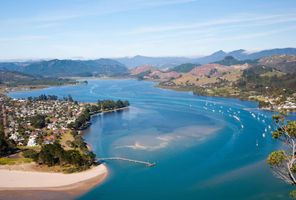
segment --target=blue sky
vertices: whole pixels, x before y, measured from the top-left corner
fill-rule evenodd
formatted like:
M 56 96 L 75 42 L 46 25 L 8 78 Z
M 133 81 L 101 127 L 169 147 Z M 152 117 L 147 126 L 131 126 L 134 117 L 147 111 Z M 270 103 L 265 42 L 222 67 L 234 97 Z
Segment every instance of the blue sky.
M 228 51 L 242 48 L 251 51 L 274 48 L 291 47 L 296 47 L 296 0 L 290 0 L 49 0 L 0 0 L 0 59 L 70 58 L 85 58 L 118 57 L 139 55 L 154 56 L 196 56 L 205 55 L 221 49 Z

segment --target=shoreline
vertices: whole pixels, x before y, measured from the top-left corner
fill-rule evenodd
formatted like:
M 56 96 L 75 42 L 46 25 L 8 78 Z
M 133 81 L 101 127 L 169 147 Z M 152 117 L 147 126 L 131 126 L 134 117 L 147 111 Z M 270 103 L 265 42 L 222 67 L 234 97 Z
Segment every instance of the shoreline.
M 124 76 L 122 77 L 67 77 L 68 79 L 80 81 L 89 80 L 126 80 L 133 79 L 132 77 Z M 65 76 L 64 78 L 66 78 Z
M 253 102 L 257 104 L 258 109 L 267 111 L 272 112 L 280 112 L 280 110 L 272 108 L 260 107 L 259 104 L 260 101 L 257 99 L 240 96 L 232 95 L 212 95 L 208 93 L 206 94 L 195 94 L 192 88 L 186 88 L 170 86 L 164 86 L 157 84 L 156 83 L 155 87 L 163 89 L 171 90 L 179 92 L 191 92 L 196 96 L 212 97 L 221 98 L 228 98 L 237 99 L 243 101 L 248 101 Z M 296 111 L 296 110 L 285 109 L 282 111 L 286 111 L 288 113 L 295 113 Z
M 132 79 L 133 80 L 138 80 L 134 77 L 130 77 L 128 76 L 126 77 L 67 77 L 67 78 L 78 81 L 89 80 L 128 80 Z M 147 81 L 157 83 L 153 86 L 158 88 L 163 89 L 171 90 L 179 92 L 193 92 L 192 88 L 186 88 L 170 86 L 166 86 L 160 85 L 161 81 L 156 80 L 145 79 L 141 81 Z M 212 97 L 231 98 L 238 99 L 244 101 L 251 101 L 256 103 L 259 104 L 259 102 L 257 99 L 254 99 L 240 96 L 232 95 L 219 95 L 203 94 L 199 95 L 195 94 L 193 95 L 199 96 Z M 76 85 L 74 84 L 66 84 L 64 85 L 59 85 L 53 86 L 55 85 L 49 86 L 51 85 L 45 86 L 41 85 L 36 87 L 37 88 L 22 88 L 19 90 L 12 90 L 4 92 L 4 94 L 8 95 L 8 93 L 13 92 L 24 92 L 28 91 L 39 90 L 52 87 L 67 86 Z M 258 106 L 259 110 L 264 110 L 274 112 L 279 112 L 279 110 L 273 108 L 259 107 L 259 105 Z M 283 109 L 286 111 L 290 113 L 292 113 L 296 112 L 296 110 Z
M 88 170 L 76 173 L 71 174 L 67 174 L 50 172 L 43 172 L 19 168 L 12 168 L 8 167 L 0 168 L 0 199 L 24 199 L 23 196 L 25 193 L 28 197 L 36 197 L 36 199 L 41 199 L 39 198 L 46 199 L 53 197 L 53 199 L 73 199 L 87 192 L 96 186 L 100 184 L 107 178 L 108 174 L 108 168 L 103 164 L 99 165 Z M 91 118 L 97 115 L 103 115 L 109 113 L 117 112 L 125 110 L 129 108 L 127 105 L 126 107 L 109 110 L 104 110 L 99 113 L 95 113 L 91 114 Z M 20 91 L 31 91 L 35 89 L 30 88 Z M 41 89 L 47 88 L 52 86 L 44 87 L 35 88 L 36 90 Z M 87 104 L 92 102 L 84 102 L 81 104 Z M 8 91 L 12 93 L 12 90 Z M 13 92 L 17 92 L 15 89 Z M 60 197 L 56 197 L 57 194 Z
M 106 179 L 108 175 L 108 169 L 103 163 L 97 166 L 85 171 L 71 174 L 55 173 L 41 172 L 18 170 L 0 169 L 0 199 L 36 199 L 74 199 L 84 194 L 96 186 L 103 183 Z

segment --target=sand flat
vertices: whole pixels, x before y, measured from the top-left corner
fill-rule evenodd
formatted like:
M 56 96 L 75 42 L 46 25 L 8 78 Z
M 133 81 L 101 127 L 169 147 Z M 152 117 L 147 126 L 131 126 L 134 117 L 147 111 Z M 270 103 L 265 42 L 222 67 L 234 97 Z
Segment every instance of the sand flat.
M 107 169 L 105 165 L 101 164 L 86 171 L 77 173 L 70 174 L 56 173 L 41 172 L 23 171 L 4 169 L 0 169 L 0 190 L 8 190 L 31 189 L 37 189 L 65 187 L 76 184 L 107 175 Z

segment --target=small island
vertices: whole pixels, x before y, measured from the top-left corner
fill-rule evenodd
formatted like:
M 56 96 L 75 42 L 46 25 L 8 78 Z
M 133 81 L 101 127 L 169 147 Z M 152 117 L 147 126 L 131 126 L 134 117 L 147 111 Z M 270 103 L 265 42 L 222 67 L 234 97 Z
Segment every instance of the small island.
M 61 99 L 54 95 L 41 95 L 37 97 L 30 97 L 26 99 L 13 99 L 3 94 L 0 94 L 0 102 L 1 106 L 0 119 L 0 176 L 1 180 L 0 187 L 0 191 L 11 190 L 21 190 L 25 189 L 32 190 L 68 190 L 74 187 L 82 187 L 86 190 L 102 181 L 107 176 L 107 170 L 105 166 L 96 160 L 96 156 L 87 145 L 83 138 L 83 129 L 87 128 L 91 123 L 91 116 L 96 114 L 121 110 L 129 106 L 129 102 L 120 100 L 99 100 L 95 103 L 80 103 L 76 101 L 70 96 L 65 97 Z M 27 179 L 35 180 L 27 183 Z M 91 182 L 86 187 L 85 182 Z

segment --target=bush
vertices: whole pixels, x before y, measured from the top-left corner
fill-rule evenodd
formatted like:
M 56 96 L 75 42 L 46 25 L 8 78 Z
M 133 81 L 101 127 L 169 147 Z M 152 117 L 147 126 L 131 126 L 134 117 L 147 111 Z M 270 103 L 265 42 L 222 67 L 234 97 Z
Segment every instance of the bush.
M 74 165 L 79 166 L 84 164 L 83 159 L 79 151 L 75 150 L 70 150 L 65 152 L 64 161 L 65 163 Z
M 33 127 L 38 128 L 40 129 L 45 127 L 46 123 L 45 116 L 43 115 L 37 115 L 31 118 L 31 123 Z
M 40 153 L 39 152 L 37 160 L 39 164 L 45 164 L 49 166 L 58 165 L 62 163 L 64 155 L 64 150 L 59 143 L 55 143 L 53 144 L 49 144 L 42 146 Z
M 36 161 L 40 164 L 44 164 L 50 166 L 58 165 L 62 165 L 66 166 L 69 165 L 73 165 L 82 170 L 82 169 L 86 169 L 90 167 L 94 162 L 95 158 L 95 154 L 91 152 L 87 151 L 82 154 L 77 150 L 71 150 L 65 151 L 59 143 L 55 143 L 53 144 L 49 144 L 42 146 L 42 148 L 40 152 L 36 157 Z M 33 153 L 34 152 L 30 152 L 27 154 L 32 155 Z
M 23 156 L 26 158 L 30 158 L 34 160 L 36 160 L 38 156 L 38 153 L 35 151 L 31 149 L 27 149 L 29 150 L 25 150 L 23 153 Z
M 5 137 L 3 133 L 0 132 L 0 156 L 7 155 L 13 153 L 15 149 L 15 143 L 14 145 L 13 141 L 10 140 Z

